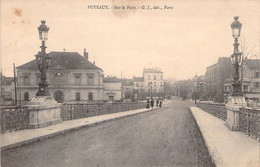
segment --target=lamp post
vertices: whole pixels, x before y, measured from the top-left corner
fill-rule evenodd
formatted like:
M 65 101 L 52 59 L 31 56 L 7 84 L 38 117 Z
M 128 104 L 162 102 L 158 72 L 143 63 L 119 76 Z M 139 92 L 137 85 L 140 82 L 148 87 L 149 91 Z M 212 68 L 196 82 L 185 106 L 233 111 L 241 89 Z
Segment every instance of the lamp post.
M 234 16 L 234 21 L 231 25 L 231 27 L 233 35 L 232 35 L 234 39 L 235 40 L 233 45 L 234 47 L 234 51 L 232 55 L 231 56 L 232 63 L 235 69 L 234 78 L 233 85 L 232 83 L 233 89 L 232 97 L 233 96 L 242 96 L 242 91 L 241 82 L 239 80 L 239 66 L 241 62 L 241 52 L 239 52 L 238 45 L 239 47 L 238 39 L 240 36 L 241 29 L 242 25 L 238 20 L 239 17 L 237 15 L 235 18 Z
M 36 94 L 36 96 L 50 96 L 50 94 L 48 90 L 48 85 L 49 85 L 46 80 L 47 79 L 46 75 L 48 68 L 50 65 L 51 58 L 46 54 L 46 49 L 45 42 L 47 41 L 49 28 L 45 24 L 46 21 L 41 21 L 42 24 L 38 27 L 39 34 L 39 38 L 42 42 L 42 46 L 40 46 L 41 50 L 37 55 L 35 55 L 37 61 L 39 72 L 40 70 L 41 74 L 40 78 L 41 80 L 38 85 L 39 85 L 38 91 Z
M 41 72 L 39 86 L 37 94 L 36 92 L 36 97 L 32 98 L 32 100 L 28 103 L 29 119 L 29 128 L 39 128 L 44 127 L 62 122 L 62 121 L 60 114 L 61 106 L 53 99 L 48 90 L 48 85 L 49 85 L 46 80 L 47 79 L 46 74 L 49 67 L 51 58 L 46 53 L 46 48 L 45 43 L 47 40 L 49 28 L 45 25 L 45 21 L 41 21 L 42 24 L 38 27 L 39 34 L 39 38 L 42 42 L 42 45 L 40 46 L 41 50 L 37 55 L 35 55 L 39 71 Z
M 238 45 L 239 47 L 238 39 L 240 35 L 242 25 L 238 20 L 239 17 L 234 17 L 234 21 L 231 25 L 232 30 L 235 41 L 233 45 L 234 47 L 234 52 L 231 56 L 233 65 L 234 65 L 235 70 L 233 84 L 232 82 L 233 90 L 232 94 L 228 99 L 228 103 L 226 104 L 227 118 L 225 121 L 227 127 L 234 131 L 240 130 L 240 112 L 239 112 L 241 107 L 245 107 L 246 106 L 246 102 L 244 97 L 243 96 L 242 92 L 241 83 L 239 80 L 239 66 L 241 62 L 241 52 L 239 52 Z

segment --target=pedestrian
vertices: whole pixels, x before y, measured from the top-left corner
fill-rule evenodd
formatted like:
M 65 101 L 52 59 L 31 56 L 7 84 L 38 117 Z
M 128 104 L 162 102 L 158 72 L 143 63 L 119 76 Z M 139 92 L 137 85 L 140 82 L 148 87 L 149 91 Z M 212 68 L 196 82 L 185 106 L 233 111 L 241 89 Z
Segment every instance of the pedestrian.
M 162 101 L 160 100 L 159 105 L 160 109 L 162 106 Z
M 150 108 L 150 102 L 148 98 L 147 101 L 146 108 Z
M 154 104 L 154 100 L 152 98 L 151 100 L 151 108 L 153 109 Z
M 159 100 L 157 98 L 156 102 L 156 106 L 157 108 L 159 104 Z

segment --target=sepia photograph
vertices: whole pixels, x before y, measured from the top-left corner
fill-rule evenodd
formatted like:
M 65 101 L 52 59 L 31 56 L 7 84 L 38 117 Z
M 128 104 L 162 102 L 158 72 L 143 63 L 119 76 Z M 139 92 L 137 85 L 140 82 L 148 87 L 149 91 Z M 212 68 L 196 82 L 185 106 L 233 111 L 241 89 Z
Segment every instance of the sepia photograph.
M 0 148 L 0 167 L 260 167 L 260 0 L 255 0 L 0 0 L 0 85 L 1 89 L 0 100 Z

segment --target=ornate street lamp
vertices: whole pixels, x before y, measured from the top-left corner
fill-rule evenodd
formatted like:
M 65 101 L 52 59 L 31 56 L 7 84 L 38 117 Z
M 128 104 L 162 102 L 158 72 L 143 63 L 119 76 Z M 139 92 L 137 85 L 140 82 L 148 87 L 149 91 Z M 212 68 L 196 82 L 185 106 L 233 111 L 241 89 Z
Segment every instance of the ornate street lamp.
M 232 63 L 234 66 L 235 70 L 234 77 L 234 81 L 232 85 L 233 87 L 233 91 L 232 96 L 242 96 L 242 89 L 241 84 L 239 80 L 239 66 L 241 62 L 241 52 L 239 52 L 238 45 L 239 47 L 238 39 L 240 36 L 241 29 L 242 25 L 238 20 L 239 17 L 237 15 L 235 18 L 234 16 L 234 21 L 231 25 L 232 30 L 233 34 L 234 35 L 232 35 L 235 40 L 234 45 L 233 43 L 234 48 L 234 52 L 231 56 Z
M 39 70 L 41 73 L 41 80 L 39 84 L 38 83 L 39 87 L 38 92 L 37 91 L 36 96 L 50 96 L 50 94 L 48 90 L 48 85 L 49 85 L 46 80 L 47 79 L 46 74 L 51 61 L 51 57 L 50 57 L 46 54 L 46 50 L 45 41 L 47 41 L 48 37 L 49 26 L 48 28 L 45 24 L 46 21 L 41 21 L 42 24 L 38 27 L 39 34 L 39 38 L 42 42 L 42 46 L 40 46 L 41 50 L 37 55 L 35 55 L 37 62 Z

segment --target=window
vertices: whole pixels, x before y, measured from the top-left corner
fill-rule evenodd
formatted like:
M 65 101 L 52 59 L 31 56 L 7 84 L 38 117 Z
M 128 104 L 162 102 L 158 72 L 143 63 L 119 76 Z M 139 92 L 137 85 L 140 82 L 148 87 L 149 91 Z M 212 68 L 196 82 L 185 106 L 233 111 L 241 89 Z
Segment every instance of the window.
M 76 75 L 75 78 L 75 84 L 79 85 L 80 83 L 81 85 L 81 76 L 80 75 Z
M 30 83 L 30 79 L 29 75 L 23 75 L 23 84 L 25 85 L 29 85 Z
M 154 80 L 156 80 L 156 75 L 154 75 Z
M 244 92 L 248 92 L 248 85 L 243 85 L 243 90 Z
M 136 83 L 136 87 L 140 86 L 138 85 L 140 84 Z
M 88 75 L 87 78 L 87 84 L 89 85 L 93 85 L 94 83 L 94 76 L 92 75 Z
M 109 100 L 114 100 L 114 96 L 109 96 Z
M 156 82 L 154 82 L 154 86 L 156 87 Z
M 63 74 L 59 72 L 55 74 L 54 83 L 57 84 L 64 84 L 62 83 L 63 81 Z
M 259 72 L 255 72 L 255 78 L 259 78 L 260 74 L 259 76 Z
M 150 75 L 148 75 L 148 80 L 150 80 Z
M 76 101 L 80 101 L 80 93 L 78 91 L 76 94 Z
M 91 91 L 88 95 L 88 100 L 91 101 L 93 100 L 93 93 Z
M 163 76 L 161 74 L 161 80 L 163 80 Z
M 259 82 L 255 82 L 254 85 L 255 88 L 258 88 L 259 86 Z
M 30 93 L 26 92 L 24 94 L 24 99 L 25 101 L 29 101 L 29 94 Z

